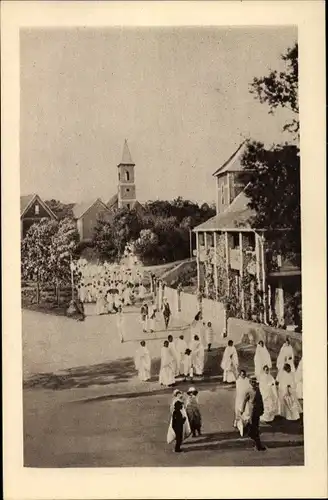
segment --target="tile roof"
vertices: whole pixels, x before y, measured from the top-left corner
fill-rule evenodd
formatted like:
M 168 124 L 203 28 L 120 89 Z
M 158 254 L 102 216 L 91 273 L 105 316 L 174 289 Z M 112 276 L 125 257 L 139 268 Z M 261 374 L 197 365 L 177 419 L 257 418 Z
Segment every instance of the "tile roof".
M 249 219 L 255 215 L 255 211 L 248 207 L 249 200 L 243 190 L 235 199 L 225 211 L 215 216 L 196 227 L 193 231 L 198 232 L 198 231 L 225 230 L 252 229 Z
M 246 147 L 246 141 L 243 141 L 237 149 L 223 165 L 216 170 L 213 174 L 213 176 L 221 175 L 222 174 L 226 172 L 240 172 L 244 170 L 243 166 L 241 163 L 241 159 Z
M 99 198 L 93 201 L 77 203 L 72 207 L 73 214 L 75 219 L 78 219 L 82 217 L 95 203 L 100 202 L 107 210 L 108 208 Z

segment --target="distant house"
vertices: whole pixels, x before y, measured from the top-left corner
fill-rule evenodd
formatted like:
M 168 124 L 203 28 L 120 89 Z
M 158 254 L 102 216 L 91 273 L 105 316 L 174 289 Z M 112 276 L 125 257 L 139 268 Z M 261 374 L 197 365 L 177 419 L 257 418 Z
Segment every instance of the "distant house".
M 76 222 L 81 242 L 83 240 L 91 240 L 93 236 L 95 228 L 99 219 L 103 218 L 108 219 L 111 214 L 110 210 L 102 200 L 98 198 L 94 201 L 90 202 L 85 202 L 79 203 L 74 205 L 72 210 L 74 219 Z
M 35 223 L 39 222 L 41 219 L 46 218 L 53 220 L 57 220 L 57 217 L 54 213 L 40 197 L 36 194 L 29 194 L 31 195 L 20 196 L 20 208 L 21 230 L 21 238 L 24 238 L 27 232 L 31 226 Z

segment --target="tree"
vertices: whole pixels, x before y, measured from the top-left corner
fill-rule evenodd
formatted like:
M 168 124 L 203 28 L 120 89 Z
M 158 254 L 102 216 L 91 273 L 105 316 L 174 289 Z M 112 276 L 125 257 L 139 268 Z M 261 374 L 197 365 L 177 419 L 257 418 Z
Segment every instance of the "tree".
M 45 202 L 48 207 L 53 211 L 60 221 L 61 220 L 67 218 L 73 218 L 73 211 L 74 203 L 72 203 L 66 204 L 59 201 L 59 200 L 52 199 Z
M 298 45 L 296 42 L 295 45 L 287 50 L 282 56 L 282 60 L 286 63 L 286 70 L 278 72 L 277 70 L 271 71 L 269 75 L 261 78 L 254 78 L 250 91 L 259 99 L 261 103 L 267 103 L 270 108 L 270 113 L 273 114 L 276 109 L 281 107 L 290 110 L 294 116 L 291 121 L 284 125 L 284 130 L 294 133 L 299 133 L 299 120 L 298 116 L 299 112 L 298 95 Z

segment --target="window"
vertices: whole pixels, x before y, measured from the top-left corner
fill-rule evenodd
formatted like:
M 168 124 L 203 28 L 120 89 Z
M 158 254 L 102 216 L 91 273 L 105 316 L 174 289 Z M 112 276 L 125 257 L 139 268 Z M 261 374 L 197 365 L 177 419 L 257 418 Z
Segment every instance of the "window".
M 205 242 L 204 241 L 204 233 L 198 233 L 199 243 L 200 246 L 204 246 Z
M 126 192 L 130 192 L 130 189 L 128 188 L 127 187 Z
M 130 211 L 130 204 L 128 202 L 127 207 Z
M 125 174 L 126 181 L 129 181 L 130 180 L 130 176 L 128 171 L 126 171 Z
M 235 248 L 239 248 L 239 234 L 238 232 L 234 232 L 232 235 L 233 246 L 234 250 Z
M 255 251 L 255 233 L 248 233 L 248 234 L 243 236 L 244 238 L 244 245 L 242 246 L 246 247 L 246 250 L 251 251 Z
M 118 173 L 118 178 L 120 182 L 121 179 L 121 175 L 122 174 Z
M 38 204 L 36 204 L 35 207 L 35 215 L 39 215 L 40 211 L 40 208 Z
M 214 245 L 214 234 L 212 233 L 208 233 L 207 236 L 207 244 L 209 247 L 213 247 Z
M 224 184 L 222 184 L 221 187 L 221 204 L 224 205 L 225 203 L 224 188 Z

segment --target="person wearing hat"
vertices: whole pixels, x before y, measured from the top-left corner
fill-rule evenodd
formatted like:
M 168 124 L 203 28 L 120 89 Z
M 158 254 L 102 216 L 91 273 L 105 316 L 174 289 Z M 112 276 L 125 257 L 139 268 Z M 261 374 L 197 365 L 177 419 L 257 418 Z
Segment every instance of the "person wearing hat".
M 200 437 L 201 434 L 202 420 L 197 398 L 198 392 L 194 387 L 190 387 L 187 392 L 186 410 L 193 438 L 196 437 L 196 431 Z
M 259 429 L 260 419 L 264 412 L 264 408 L 263 401 L 258 385 L 257 378 L 254 376 L 250 378 L 250 387 L 246 394 L 242 411 L 242 415 L 246 411 L 247 405 L 250 417 L 249 422 L 246 424 L 245 429 L 249 437 L 254 441 L 255 445 L 255 449 L 258 451 L 263 451 L 267 449 L 261 442 Z

